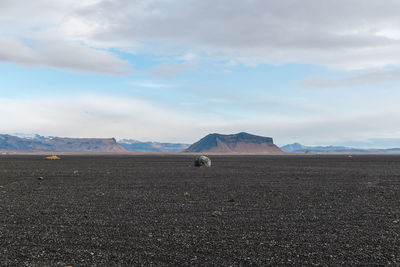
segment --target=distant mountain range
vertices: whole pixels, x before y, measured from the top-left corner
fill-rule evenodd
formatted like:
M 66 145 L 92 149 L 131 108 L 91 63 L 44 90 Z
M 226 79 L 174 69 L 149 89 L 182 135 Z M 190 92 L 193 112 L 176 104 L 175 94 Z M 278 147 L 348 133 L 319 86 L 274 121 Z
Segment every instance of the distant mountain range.
M 237 134 L 225 135 L 214 133 L 206 136 L 186 149 L 184 152 L 207 153 L 243 153 L 266 154 L 279 154 L 284 152 L 273 143 L 273 139 L 269 137 L 262 137 L 242 132 Z
M 167 152 L 172 153 L 177 152 L 181 152 L 190 146 L 188 144 L 176 143 L 171 143 L 149 142 L 141 142 L 136 140 L 128 139 L 123 139 L 118 141 L 119 144 L 128 151 L 135 152 Z
M 297 143 L 285 145 L 280 148 L 275 145 L 272 138 L 259 136 L 241 132 L 242 133 L 226 135 L 214 133 L 208 135 L 191 145 L 179 143 L 143 142 L 131 139 L 124 139 L 117 141 L 113 138 L 65 138 L 50 136 L 43 136 L 36 134 L 0 134 L 0 152 L 68 152 L 99 153 L 108 152 L 112 153 L 125 152 L 157 152 L 174 153 L 178 152 L 195 153 L 239 153 L 262 154 L 298 153 L 329 154 L 400 154 L 400 148 L 378 149 L 364 149 L 341 146 L 307 146 Z
M 46 138 L 39 135 L 31 138 L 21 138 L 21 137 L 4 134 L 0 134 L 0 150 L 3 151 L 37 152 L 125 152 L 126 150 L 116 142 L 115 138 L 70 138 L 50 137 Z
M 198 142 L 190 146 L 188 144 L 178 143 L 142 142 L 131 139 L 124 139 L 117 141 L 113 138 L 63 138 L 50 136 L 48 137 L 35 134 L 16 134 L 14 135 L 0 134 L 0 151 L 31 152 L 127 152 L 160 152 L 173 153 L 177 152 L 228 153 L 237 153 L 272 154 L 283 153 L 281 149 L 274 144 L 272 138 L 253 135 L 243 132 L 236 134 L 229 135 L 215 134 L 210 134 L 203 138 Z
M 400 153 L 400 148 L 378 149 L 365 149 L 355 148 L 340 146 L 305 146 L 301 144 L 297 143 L 292 143 L 294 144 L 289 144 L 281 147 L 282 150 L 287 153 L 318 153 L 327 154 L 331 153 L 344 154 L 348 153 L 361 154 L 382 154 L 380 153 L 395 154 Z
M 125 139 L 117 141 L 113 138 L 63 138 L 51 136 L 43 136 L 36 134 L 22 134 L 18 133 L 13 135 L 4 134 L 0 134 L 0 151 L 31 152 L 96 152 L 100 153 L 105 152 L 169 152 L 167 153 L 181 152 L 189 146 L 188 144 L 160 143 L 158 142 L 142 142 L 130 139 Z

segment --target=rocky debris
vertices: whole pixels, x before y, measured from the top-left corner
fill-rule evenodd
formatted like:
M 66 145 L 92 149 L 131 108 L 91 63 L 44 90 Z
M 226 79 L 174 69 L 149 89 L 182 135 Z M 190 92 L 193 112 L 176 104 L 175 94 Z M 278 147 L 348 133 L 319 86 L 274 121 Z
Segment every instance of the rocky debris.
M 211 167 L 211 160 L 207 157 L 202 155 L 195 159 L 194 164 L 194 166 L 199 167 L 205 166 L 206 167 Z
M 266 156 L 212 156 L 219 162 L 212 168 L 190 168 L 195 157 L 178 155 L 110 156 L 65 156 L 60 163 L 44 161 L 42 156 L 11 156 L 0 159 L 0 225 L 1 239 L 0 266 L 199 266 L 309 266 L 313 265 L 344 266 L 400 266 L 399 244 L 400 222 L 399 196 L 400 188 L 400 157 L 386 156 L 355 157 L 351 160 L 342 155 L 274 157 Z M 79 179 L 71 179 L 73 170 L 79 170 Z M 222 215 L 211 215 L 217 209 Z M 96 192 L 105 192 L 105 196 L 96 195 Z M 184 192 L 189 192 L 191 197 L 185 198 Z M 365 186 L 369 181 L 374 187 Z M 42 175 L 45 181 L 37 180 Z M 234 198 L 234 203 L 226 202 Z
M 101 196 L 99 197 L 104 196 L 105 196 L 105 193 L 101 192 L 96 192 L 95 195 L 97 196 Z
M 218 210 L 216 210 L 212 212 L 212 216 L 216 217 L 221 216 L 222 216 L 222 212 Z
M 42 177 L 38 177 L 38 180 L 44 180 L 44 177 L 40 176 Z

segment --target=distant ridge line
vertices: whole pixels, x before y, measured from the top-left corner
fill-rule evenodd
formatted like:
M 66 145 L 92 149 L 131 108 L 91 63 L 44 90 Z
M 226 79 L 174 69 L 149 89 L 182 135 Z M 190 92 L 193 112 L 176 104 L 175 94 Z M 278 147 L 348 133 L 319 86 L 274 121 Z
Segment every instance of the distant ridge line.
M 127 152 L 124 148 L 117 143 L 115 138 L 65 138 L 61 137 L 43 138 L 31 139 L 33 138 L 23 138 L 6 134 L 0 134 L 0 150 L 5 151 L 41 152 L 99 152 L 97 153 L 106 152 Z

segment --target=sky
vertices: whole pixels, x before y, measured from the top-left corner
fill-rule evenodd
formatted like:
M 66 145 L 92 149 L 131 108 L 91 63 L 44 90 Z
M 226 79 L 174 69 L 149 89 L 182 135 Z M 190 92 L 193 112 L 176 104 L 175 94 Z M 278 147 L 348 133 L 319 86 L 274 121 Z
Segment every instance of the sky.
M 400 15 L 400 2 L 392 0 L 341 0 L 331 1 L 309 0 L 92 0 L 0 0 L 0 133 L 37 133 L 43 135 L 70 137 L 110 137 L 152 141 L 193 143 L 210 132 L 227 134 L 241 132 L 273 137 L 278 145 L 299 142 L 306 145 L 345 145 L 359 147 L 400 147 Z

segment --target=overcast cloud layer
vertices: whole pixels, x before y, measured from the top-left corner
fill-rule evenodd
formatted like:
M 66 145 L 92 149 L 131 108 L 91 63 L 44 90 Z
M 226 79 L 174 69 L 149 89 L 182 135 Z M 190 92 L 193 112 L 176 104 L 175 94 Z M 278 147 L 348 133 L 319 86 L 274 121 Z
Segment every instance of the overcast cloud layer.
M 205 0 L 200 1 L 192 0 L 179 1 L 175 0 L 116 0 L 112 1 L 100 0 L 83 1 L 19 0 L 3 0 L 0 4 L 1 46 L 0 59 L 21 64 L 53 66 L 57 68 L 101 72 L 116 74 L 126 71 L 128 63 L 99 49 L 114 48 L 135 53 L 146 51 L 153 53 L 172 54 L 182 54 L 192 53 L 205 55 L 209 58 L 227 60 L 233 64 L 242 63 L 252 65 L 262 63 L 280 64 L 289 62 L 317 64 L 342 69 L 360 69 L 390 65 L 398 65 L 400 61 L 400 1 L 352 0 L 323 1 L 317 0 L 304 1 L 296 0 L 267 1 L 261 0 L 223 0 L 219 1 Z M 10 44 L 14 49 L 13 53 L 5 53 Z M 60 41 L 66 43 L 60 46 Z M 46 41 L 45 45 L 40 41 Z

